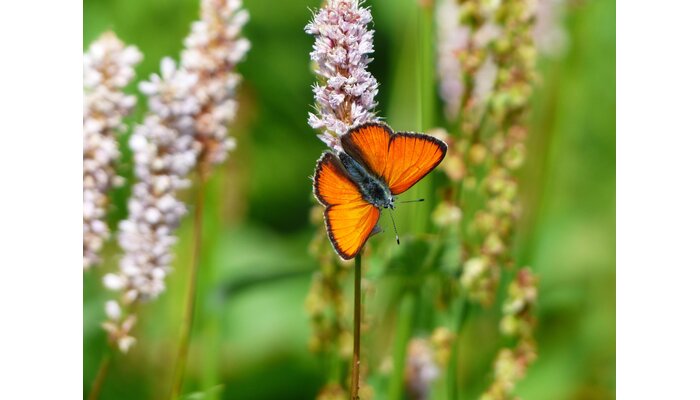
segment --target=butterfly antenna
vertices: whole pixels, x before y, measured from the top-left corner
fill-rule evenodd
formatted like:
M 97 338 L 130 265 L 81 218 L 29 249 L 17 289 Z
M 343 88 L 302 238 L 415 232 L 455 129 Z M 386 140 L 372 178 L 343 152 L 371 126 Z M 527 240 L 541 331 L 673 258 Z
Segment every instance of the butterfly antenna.
M 424 198 L 420 198 L 421 199 L 408 200 L 402 201 L 398 201 L 395 203 L 405 203 L 422 202 L 426 200 Z
M 389 209 L 389 213 L 392 221 L 392 223 L 395 233 L 397 244 L 401 245 L 400 244 L 399 236 L 398 234 L 395 222 L 393 215 L 393 213 L 391 209 Z

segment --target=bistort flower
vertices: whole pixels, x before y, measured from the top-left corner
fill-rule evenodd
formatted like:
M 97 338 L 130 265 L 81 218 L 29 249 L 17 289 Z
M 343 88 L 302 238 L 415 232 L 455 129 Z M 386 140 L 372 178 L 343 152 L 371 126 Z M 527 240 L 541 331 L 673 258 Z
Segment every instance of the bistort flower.
M 445 104 L 445 113 L 448 119 L 453 120 L 457 117 L 465 90 L 462 63 L 462 55 L 466 52 L 469 35 L 469 28 L 460 23 L 460 10 L 456 0 L 442 0 L 438 5 L 436 10 L 437 26 L 437 71 L 439 79 L 439 93 Z
M 369 9 L 360 6 L 358 0 L 328 0 L 325 5 L 314 15 L 313 20 L 304 28 L 307 33 L 316 36 L 311 57 L 315 64 L 315 72 L 321 81 L 313 87 L 316 104 L 316 114 L 310 112 L 308 122 L 312 128 L 322 130 L 319 138 L 331 148 L 340 150 L 339 138 L 355 125 L 377 120 L 373 110 L 376 105 L 374 98 L 379 90 L 377 80 L 366 70 L 371 59 L 368 54 L 373 53 L 373 30 L 367 28 L 372 19 Z
M 99 253 L 105 240 L 109 237 L 109 230 L 105 219 L 108 203 L 108 192 L 122 180 L 116 175 L 116 165 L 120 156 L 116 134 L 123 130 L 123 118 L 131 113 L 136 102 L 136 98 L 123 92 L 124 87 L 134 78 L 134 66 L 142 60 L 141 53 L 133 46 L 125 46 L 113 32 L 106 32 L 93 43 L 83 58 L 84 107 L 83 118 L 83 268 L 87 269 L 100 263 Z
M 161 76 L 153 75 L 150 81 L 141 83 L 140 88 L 148 97 L 150 112 L 142 125 L 137 126 L 129 142 L 134 155 L 135 173 L 137 179 L 128 203 L 129 217 L 120 223 L 119 243 L 124 251 L 120 264 L 119 279 L 109 273 L 104 279 L 110 288 L 124 291 L 126 304 L 135 300 L 154 298 L 164 290 L 164 278 L 169 271 L 172 259 L 171 247 L 176 241 L 174 234 L 187 207 L 176 197 L 179 190 L 189 186 L 188 175 L 196 163 L 197 149 L 194 139 L 194 117 L 201 107 L 198 101 L 190 95 L 197 82 L 196 76 L 177 69 L 174 60 L 166 58 L 161 62 Z
M 421 338 L 412 338 L 408 344 L 405 373 L 405 379 L 406 389 L 409 394 L 411 399 L 420 400 L 427 400 L 429 397 L 431 385 L 440 376 L 440 369 L 436 363 L 434 351 L 428 340 Z
M 238 105 L 235 99 L 236 90 L 241 78 L 234 70 L 250 48 L 250 42 L 241 36 L 241 29 L 249 19 L 249 13 L 241 7 L 241 0 L 203 0 L 201 4 L 201 19 L 192 24 L 190 33 L 185 40 L 185 49 L 182 54 L 182 66 L 187 72 L 197 76 L 197 85 L 193 87 L 194 91 L 193 95 L 203 106 L 195 118 L 195 140 L 199 143 L 200 149 L 199 159 L 206 165 L 216 165 L 226 160 L 227 152 L 235 147 L 235 142 L 228 134 L 228 130 L 237 112 Z
M 170 57 L 161 61 L 161 75 L 153 74 L 149 81 L 141 82 L 139 88 L 148 98 L 149 112 L 142 125 L 137 127 L 129 143 L 134 155 L 136 181 L 128 204 L 129 212 L 128 218 L 120 223 L 119 242 L 124 252 L 118 273 L 105 275 L 104 282 L 108 288 L 121 292 L 120 309 L 129 309 L 134 302 L 153 299 L 165 290 L 165 279 L 172 267 L 172 247 L 177 241 L 175 232 L 187 210 L 186 205 L 177 198 L 178 192 L 190 185 L 189 175 L 197 165 L 202 172 L 209 166 L 223 162 L 234 143 L 228 136 L 228 129 L 236 113 L 235 89 L 241 77 L 232 71 L 250 47 L 249 41 L 240 37 L 241 29 L 248 19 L 247 11 L 241 10 L 241 0 L 202 0 L 201 19 L 193 23 L 191 31 L 186 39 L 180 68 Z M 105 326 L 112 340 L 124 351 L 133 343 L 125 326 L 129 328 L 133 327 L 133 314 L 112 312 Z

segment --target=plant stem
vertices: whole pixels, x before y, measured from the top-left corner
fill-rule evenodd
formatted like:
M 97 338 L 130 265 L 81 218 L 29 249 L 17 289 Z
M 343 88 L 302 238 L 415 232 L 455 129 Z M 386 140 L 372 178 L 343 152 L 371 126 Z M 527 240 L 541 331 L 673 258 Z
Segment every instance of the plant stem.
M 351 380 L 351 399 L 354 400 L 359 399 L 360 362 L 360 340 L 361 336 L 360 331 L 362 313 L 361 312 L 361 278 L 362 274 L 361 263 L 361 250 L 355 258 L 354 298 L 354 316 L 353 339 L 352 379 Z
M 170 398 L 174 400 L 179 398 L 183 385 L 194 317 L 198 273 L 202 241 L 202 233 L 205 181 L 205 175 L 202 168 L 198 168 L 198 172 L 197 177 L 199 185 L 197 189 L 194 218 L 194 243 L 192 263 L 187 284 L 186 295 L 185 313 L 183 319 L 183 326 L 180 338 L 175 370 L 175 375 Z
M 112 356 L 111 351 L 109 351 L 103 355 L 100 363 L 97 374 L 94 381 L 88 398 L 90 400 L 96 400 L 99 398 L 102 387 L 107 375 L 111 361 Z

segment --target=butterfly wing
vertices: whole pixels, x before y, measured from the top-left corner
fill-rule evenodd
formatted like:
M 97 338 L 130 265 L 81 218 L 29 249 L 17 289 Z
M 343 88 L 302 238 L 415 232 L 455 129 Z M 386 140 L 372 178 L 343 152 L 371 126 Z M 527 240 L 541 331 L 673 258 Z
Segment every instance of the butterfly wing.
M 444 158 L 448 147 L 444 142 L 429 135 L 414 133 L 394 133 L 387 125 L 379 123 L 367 123 L 359 126 L 351 130 L 341 138 L 341 143 L 345 152 L 360 162 L 373 173 L 385 181 L 393 194 L 403 193 L 434 169 Z
M 369 170 L 379 177 L 383 177 L 386 169 L 389 155 L 389 148 L 391 139 L 393 132 L 387 125 L 379 123 L 367 123 L 354 128 L 341 137 L 341 143 L 343 150 L 353 158 L 361 163 Z
M 380 210 L 363 199 L 359 187 L 348 176 L 338 158 L 330 152 L 323 154 L 317 165 L 314 178 L 314 193 L 316 197 L 326 208 L 324 213 L 326 226 L 330 241 L 338 254 L 344 259 L 351 259 L 359 252 L 369 237 L 379 218 Z
M 444 158 L 448 147 L 444 142 L 429 135 L 414 133 L 399 133 L 393 134 L 390 142 L 386 169 L 382 175 L 393 194 L 400 194 L 406 191 L 433 170 Z

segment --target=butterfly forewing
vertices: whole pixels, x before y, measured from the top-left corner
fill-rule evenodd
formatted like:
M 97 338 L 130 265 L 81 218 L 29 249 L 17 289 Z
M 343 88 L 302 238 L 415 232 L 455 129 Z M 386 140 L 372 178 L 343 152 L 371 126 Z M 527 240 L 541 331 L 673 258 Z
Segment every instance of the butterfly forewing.
M 447 147 L 445 143 L 428 135 L 411 133 L 397 133 L 392 136 L 389 147 L 387 167 L 382 175 L 393 194 L 401 194 L 418 182 L 436 167 L 443 159 L 446 153 Z
M 380 213 L 378 209 L 364 200 L 358 187 L 347 174 L 337 157 L 330 153 L 324 153 L 317 165 L 314 180 L 314 193 L 317 198 L 326 208 L 324 213 L 326 226 L 330 239 L 335 249 L 342 258 L 347 259 L 353 258 L 363 246 L 378 221 Z
M 344 151 L 353 158 L 361 163 L 377 176 L 382 177 L 386 169 L 389 155 L 389 148 L 392 132 L 390 128 L 384 124 L 374 123 L 365 124 L 353 129 L 341 138 L 341 143 Z
M 370 123 L 354 128 L 341 138 L 341 143 L 345 152 L 364 165 L 370 172 L 383 179 L 393 194 L 403 193 L 434 169 L 443 160 L 448 146 L 443 142 L 435 138 L 424 134 L 410 133 L 393 133 L 389 127 L 380 123 Z

